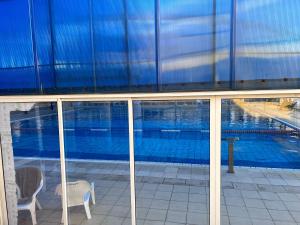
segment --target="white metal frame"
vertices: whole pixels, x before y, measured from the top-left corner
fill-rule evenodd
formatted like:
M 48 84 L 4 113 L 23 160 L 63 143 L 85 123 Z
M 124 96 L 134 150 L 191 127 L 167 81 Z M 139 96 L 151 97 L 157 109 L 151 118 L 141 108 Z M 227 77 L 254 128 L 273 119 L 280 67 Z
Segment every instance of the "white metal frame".
M 1 136 L 0 139 L 0 224 L 8 224 L 8 220 L 7 215 L 5 192 L 4 179 L 3 167 L 2 154 L 1 155 L 2 150 L 1 141 Z
M 129 142 L 130 164 L 130 179 L 131 201 L 131 207 L 132 225 L 136 225 L 135 195 L 134 138 L 134 133 L 133 128 L 134 124 L 133 111 L 133 101 L 143 101 L 160 100 L 164 101 L 177 100 L 198 100 L 203 99 L 210 100 L 210 217 L 210 225 L 220 225 L 220 205 L 221 183 L 221 99 L 253 98 L 278 98 L 282 97 L 295 98 L 300 98 L 300 89 L 296 90 L 270 90 L 248 91 L 228 91 L 188 92 L 164 93 L 144 93 L 122 94 L 92 94 L 70 95 L 25 96 L 0 96 L 0 103 L 13 103 L 18 102 L 22 103 L 31 102 L 56 102 L 58 110 L 59 137 L 61 168 L 62 192 L 63 220 L 64 224 L 68 224 L 67 201 L 66 175 L 65 160 L 63 122 L 63 110 L 62 106 L 63 102 L 86 101 L 97 101 L 101 102 L 106 101 L 122 101 L 128 103 Z M 4 191 L 3 180 L 0 175 L 0 194 Z M 0 173 L 4 171 L 0 164 Z M 2 209 L 5 215 L 7 209 Z

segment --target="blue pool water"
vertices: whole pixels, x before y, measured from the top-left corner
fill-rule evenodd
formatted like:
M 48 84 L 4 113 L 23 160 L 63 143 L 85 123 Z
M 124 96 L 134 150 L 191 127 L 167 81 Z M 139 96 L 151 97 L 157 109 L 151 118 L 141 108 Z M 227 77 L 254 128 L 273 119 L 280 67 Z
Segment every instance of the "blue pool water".
M 163 103 L 159 102 L 145 103 L 136 103 L 134 107 L 135 119 L 135 160 L 140 161 L 189 163 L 209 164 L 209 101 L 191 101 L 189 102 L 176 102 Z M 65 149 L 66 158 L 110 160 L 129 160 L 127 105 L 120 103 L 84 104 L 75 103 L 64 105 Z M 300 143 L 299 136 L 295 133 L 278 133 L 281 124 L 269 118 L 263 117 L 252 117 L 230 101 L 224 101 L 222 105 L 222 137 L 239 137 L 240 140 L 235 143 L 234 148 L 235 165 L 284 168 L 300 168 Z M 26 114 L 22 112 L 16 112 L 11 114 L 12 125 L 13 145 L 15 156 L 38 157 L 59 157 L 58 133 L 56 107 L 40 106 L 39 112 L 33 111 Z M 227 140 L 222 140 L 222 164 L 227 164 Z

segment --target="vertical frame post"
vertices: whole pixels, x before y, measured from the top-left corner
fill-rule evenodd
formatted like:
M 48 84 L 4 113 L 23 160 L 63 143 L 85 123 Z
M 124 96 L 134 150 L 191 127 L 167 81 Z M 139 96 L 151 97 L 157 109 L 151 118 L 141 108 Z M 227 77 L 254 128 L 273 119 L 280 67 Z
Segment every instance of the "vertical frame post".
M 0 224 L 8 224 L 7 211 L 6 201 L 5 192 L 4 174 L 4 171 L 2 157 L 2 153 L 1 136 L 0 139 Z
M 130 163 L 130 181 L 131 201 L 131 217 L 132 225 L 136 225 L 136 206 L 135 187 L 135 169 L 134 150 L 134 124 L 133 107 L 133 103 L 132 99 L 129 99 L 128 102 L 128 112 L 129 132 L 129 143 Z
M 217 96 L 210 98 L 210 225 L 220 225 L 220 205 L 221 183 L 221 98 Z
M 93 0 L 89 0 L 89 22 L 90 34 L 91 48 L 92 64 L 93 82 L 93 86 L 94 84 L 93 90 L 96 91 L 97 89 L 97 85 L 96 68 L 96 61 L 95 52 L 96 52 L 94 40 L 94 24 L 93 7 Z
M 160 52 L 160 0 L 155 0 L 155 47 L 155 53 L 156 71 L 157 89 L 157 91 L 160 91 L 161 79 L 161 71 Z
M 65 159 L 64 140 L 64 133 L 63 118 L 63 114 L 62 103 L 61 99 L 57 99 L 58 118 L 59 138 L 60 153 L 61 171 L 61 182 L 62 194 L 62 198 L 63 220 L 63 224 L 67 225 L 68 223 L 67 203 L 67 189 L 66 178 Z
M 235 89 L 235 79 L 236 79 L 235 75 L 235 71 L 236 49 L 236 0 L 231 0 L 231 12 L 230 31 L 230 87 L 231 89 Z
M 41 94 L 42 92 L 43 94 L 43 90 L 41 82 L 39 67 L 39 62 L 37 49 L 36 36 L 35 24 L 34 17 L 35 17 L 34 12 L 34 1 L 32 0 L 28 0 L 29 13 L 30 23 L 31 40 L 32 44 L 32 50 L 34 62 L 34 66 L 36 79 L 36 86 Z

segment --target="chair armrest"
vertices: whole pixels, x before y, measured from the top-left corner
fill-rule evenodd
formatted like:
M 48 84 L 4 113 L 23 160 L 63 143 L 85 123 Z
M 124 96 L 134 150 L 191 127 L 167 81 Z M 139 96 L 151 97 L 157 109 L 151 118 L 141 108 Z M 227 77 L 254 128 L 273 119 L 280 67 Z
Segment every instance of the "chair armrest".
M 34 200 L 36 197 L 36 196 L 41 190 L 43 186 L 43 180 L 42 178 L 39 186 L 35 192 L 34 192 L 32 196 Z

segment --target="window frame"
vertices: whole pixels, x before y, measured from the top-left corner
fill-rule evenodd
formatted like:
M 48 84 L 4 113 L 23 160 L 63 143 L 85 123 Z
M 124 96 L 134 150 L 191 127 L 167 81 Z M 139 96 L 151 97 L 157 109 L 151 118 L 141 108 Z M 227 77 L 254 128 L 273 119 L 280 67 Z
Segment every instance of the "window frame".
M 300 98 L 300 88 L 293 90 L 267 90 L 245 91 L 220 91 L 198 92 L 150 93 L 116 94 L 92 94 L 70 95 L 63 95 L 9 96 L 0 96 L 0 103 L 26 103 L 53 102 L 57 103 L 60 155 L 62 188 L 63 198 L 62 196 L 63 216 L 64 224 L 68 224 L 67 196 L 65 158 L 64 143 L 63 120 L 63 115 L 62 104 L 66 102 L 85 101 L 97 101 L 101 102 L 110 101 L 120 101 L 128 103 L 129 142 L 130 164 L 130 181 L 132 225 L 136 225 L 135 186 L 134 134 L 133 127 L 134 122 L 133 113 L 133 101 L 147 101 L 160 100 L 164 101 L 185 100 L 200 100 L 204 99 L 210 101 L 210 173 L 209 216 L 209 221 L 210 225 L 220 225 L 221 209 L 221 204 L 220 200 L 221 194 L 221 104 L 223 99 L 261 98 L 279 98 L 283 97 L 292 98 Z M 5 192 L 1 148 L 0 144 L 0 200 L 5 199 Z M 3 224 L 8 224 L 7 214 L 6 201 L 0 201 L 4 202 L 0 207 L 1 215 L 3 215 Z

